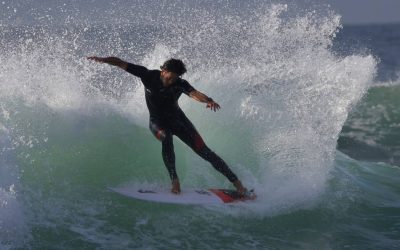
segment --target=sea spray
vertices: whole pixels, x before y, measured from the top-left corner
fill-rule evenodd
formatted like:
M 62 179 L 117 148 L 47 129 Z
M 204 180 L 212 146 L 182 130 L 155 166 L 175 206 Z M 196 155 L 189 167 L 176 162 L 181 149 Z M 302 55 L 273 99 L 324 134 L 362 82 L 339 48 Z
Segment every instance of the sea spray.
M 15 184 L 11 198 L 21 196 L 22 210 L 37 236 L 48 239 L 42 243 L 35 241 L 39 249 L 52 245 L 52 237 L 70 241 L 70 233 L 78 236 L 77 246 L 110 246 L 107 239 L 119 242 L 124 239 L 131 248 L 138 242 L 158 245 L 152 237 L 159 237 L 160 243 L 168 240 L 150 230 L 158 217 L 163 226 L 170 225 L 171 218 L 181 226 L 187 226 L 196 216 L 212 224 L 214 214 L 201 208 L 195 210 L 171 207 L 160 208 L 147 204 L 130 203 L 106 192 L 106 187 L 128 182 L 143 183 L 152 182 L 169 188 L 169 181 L 161 158 L 160 145 L 148 130 L 148 116 L 144 99 L 144 91 L 140 80 L 116 68 L 87 61 L 85 57 L 92 55 L 107 56 L 112 55 L 156 70 L 167 57 L 182 58 L 189 70 L 184 76 L 194 87 L 215 99 L 223 108 L 217 113 L 207 111 L 204 106 L 184 96 L 180 99 L 180 105 L 202 135 L 209 147 L 218 153 L 250 188 L 255 188 L 260 197 L 255 205 L 243 210 L 250 218 L 256 210 L 262 217 L 287 213 L 317 204 L 329 181 L 335 154 L 336 140 L 349 111 L 364 93 L 375 72 L 376 60 L 368 55 L 337 56 L 331 50 L 332 40 L 340 28 L 340 17 L 332 12 L 304 11 L 296 14 L 292 5 L 278 4 L 264 4 L 246 16 L 240 11 L 215 12 L 194 6 L 169 5 L 164 1 L 164 10 L 174 10 L 175 15 L 155 14 L 153 10 L 144 11 L 140 22 L 132 14 L 146 5 L 117 7 L 115 12 L 121 11 L 128 16 L 115 17 L 107 23 L 92 23 L 88 20 L 69 22 L 67 26 L 48 24 L 40 26 L 12 26 L 2 25 L 0 79 L 0 121 L 10 134 L 12 165 L 21 181 L 6 177 L 2 187 L 9 194 L 11 185 Z M 176 139 L 177 171 L 182 179 L 182 187 L 232 187 L 230 183 Z M 133 229 L 126 225 L 131 220 L 139 220 L 138 230 L 144 230 L 145 237 L 130 241 L 125 233 Z M 189 227 L 190 239 L 200 242 L 196 237 L 197 228 Z M 223 215 L 233 210 L 218 207 L 216 211 Z M 223 221 L 216 229 L 226 228 Z M 182 218 L 176 221 L 176 210 Z M 180 231 L 171 230 L 172 236 Z M 119 24 L 119 17 L 126 21 Z M 147 221 L 143 226 L 139 221 Z

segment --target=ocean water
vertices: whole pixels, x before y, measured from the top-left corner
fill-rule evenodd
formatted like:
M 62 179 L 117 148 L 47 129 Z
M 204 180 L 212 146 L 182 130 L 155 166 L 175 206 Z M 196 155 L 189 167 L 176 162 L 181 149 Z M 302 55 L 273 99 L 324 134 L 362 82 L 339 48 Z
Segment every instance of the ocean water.
M 72 2 L 54 1 L 3 1 L 0 22 L 0 249 L 398 249 L 400 245 L 400 220 L 399 117 L 397 105 L 399 101 L 400 25 L 342 26 L 339 15 L 325 6 L 300 7 L 297 3 L 225 1 L 135 1 L 128 4 L 121 1 Z M 204 106 L 184 96 L 180 100 L 180 106 L 195 125 L 210 148 L 221 155 L 247 186 L 256 190 L 258 197 L 255 203 L 209 207 L 151 203 L 129 199 L 108 191 L 106 187 L 130 184 L 145 187 L 155 186 L 170 188 L 169 179 L 161 157 L 161 146 L 148 129 L 148 113 L 144 100 L 144 89 L 138 79 L 116 68 L 87 61 L 87 55 L 114 56 L 155 69 L 166 59 L 176 56 L 186 62 L 189 71 L 184 76 L 193 86 L 218 101 L 222 108 L 219 112 L 209 112 Z M 228 181 L 176 138 L 175 148 L 182 189 L 193 187 L 232 187 Z
M 400 62 L 399 58 L 400 24 L 388 24 L 384 25 L 371 25 L 346 27 L 338 34 L 336 50 L 342 52 L 344 47 L 348 50 L 372 54 L 379 61 L 375 78 L 363 99 L 351 113 L 343 128 L 339 142 L 339 149 L 357 159 L 378 162 L 384 162 L 398 166 L 400 165 L 399 156 L 399 104 Z

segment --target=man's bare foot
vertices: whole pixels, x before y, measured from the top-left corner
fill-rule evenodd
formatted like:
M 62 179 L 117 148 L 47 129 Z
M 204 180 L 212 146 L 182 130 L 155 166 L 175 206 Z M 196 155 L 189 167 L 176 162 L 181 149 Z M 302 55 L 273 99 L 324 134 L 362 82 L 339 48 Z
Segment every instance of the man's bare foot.
M 181 192 L 179 179 L 174 179 L 172 182 L 172 187 L 171 192 L 175 194 L 180 194 Z
M 239 194 L 243 196 L 246 195 L 247 191 L 247 190 L 242 184 L 240 180 L 235 180 L 237 181 L 233 182 L 233 184 L 237 190 Z
M 253 189 L 249 191 L 245 188 L 239 180 L 238 180 L 233 183 L 233 184 L 236 188 L 238 193 L 239 193 L 244 200 L 252 200 L 256 199 L 257 195 L 255 194 Z

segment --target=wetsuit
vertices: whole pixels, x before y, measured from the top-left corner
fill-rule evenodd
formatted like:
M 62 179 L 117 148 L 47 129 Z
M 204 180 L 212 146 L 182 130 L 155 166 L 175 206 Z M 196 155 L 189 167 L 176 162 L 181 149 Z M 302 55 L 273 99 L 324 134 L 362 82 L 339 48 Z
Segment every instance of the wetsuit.
M 185 80 L 178 78 L 176 82 L 169 86 L 164 87 L 160 77 L 161 71 L 157 70 L 149 70 L 142 66 L 129 63 L 126 71 L 140 78 L 145 88 L 145 94 L 146 102 L 150 115 L 150 129 L 157 139 L 162 142 L 162 152 L 163 160 L 169 173 L 171 180 L 178 179 L 175 166 L 175 157 L 173 145 L 173 134 L 179 138 L 196 152 L 201 157 L 212 164 L 213 167 L 229 179 L 229 181 L 234 182 L 238 179 L 223 160 L 206 146 L 203 140 L 193 125 L 185 115 L 178 105 L 178 100 L 182 93 L 188 94 L 195 89 Z

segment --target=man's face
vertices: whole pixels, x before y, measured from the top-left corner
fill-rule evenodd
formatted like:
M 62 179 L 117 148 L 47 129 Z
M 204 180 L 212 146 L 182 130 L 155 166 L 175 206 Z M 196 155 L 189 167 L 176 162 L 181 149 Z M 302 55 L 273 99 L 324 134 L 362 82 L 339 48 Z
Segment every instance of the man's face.
M 166 70 L 162 70 L 161 73 L 161 79 L 164 84 L 168 86 L 169 85 L 173 84 L 179 77 L 178 74 Z

